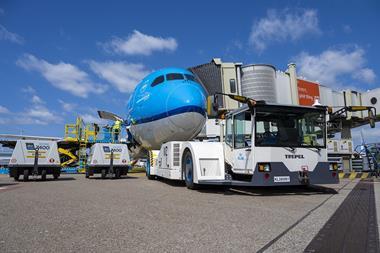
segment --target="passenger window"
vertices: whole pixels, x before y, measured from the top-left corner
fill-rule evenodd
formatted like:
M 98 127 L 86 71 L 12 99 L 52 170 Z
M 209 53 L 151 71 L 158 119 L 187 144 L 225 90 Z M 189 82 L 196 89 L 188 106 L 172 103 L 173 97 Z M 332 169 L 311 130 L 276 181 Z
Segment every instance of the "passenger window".
M 178 73 L 171 73 L 166 75 L 166 79 L 169 81 L 170 80 L 183 80 L 184 78 L 184 76 L 182 74 Z
M 236 93 L 236 84 L 235 79 L 230 79 L 230 92 L 232 93 Z
M 227 118 L 226 123 L 226 128 L 225 141 L 228 145 L 232 147 L 232 139 L 233 135 L 232 126 L 232 121 L 231 117 L 229 118 Z
M 155 79 L 154 80 L 151 85 L 151 87 L 153 87 L 163 82 L 164 82 L 164 76 L 162 76 L 164 75 L 160 76 Z
M 189 74 L 185 74 L 186 79 L 189 80 L 196 82 L 195 77 L 194 76 Z
M 251 147 L 252 127 L 251 117 L 251 113 L 246 111 L 244 111 L 234 116 L 234 124 L 233 122 L 234 130 L 234 147 L 237 148 L 242 148 Z

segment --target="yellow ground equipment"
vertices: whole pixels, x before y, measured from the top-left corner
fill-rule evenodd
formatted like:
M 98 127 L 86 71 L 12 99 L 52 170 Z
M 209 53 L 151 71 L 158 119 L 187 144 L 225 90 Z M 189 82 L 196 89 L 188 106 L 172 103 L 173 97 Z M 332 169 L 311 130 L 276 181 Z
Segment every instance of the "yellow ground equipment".
M 87 166 L 87 156 L 88 158 L 87 149 L 89 148 L 95 143 L 111 143 L 115 142 L 115 138 L 113 138 L 113 127 L 108 125 L 100 128 L 98 124 L 92 123 L 85 123 L 81 117 L 77 117 L 75 124 L 66 124 L 65 129 L 64 140 L 59 143 L 59 151 L 62 157 L 61 162 L 62 167 L 70 166 L 74 166 L 78 163 L 78 172 L 84 173 Z
M 59 150 L 60 153 L 69 158 L 69 160 L 64 161 L 61 165 L 63 167 L 74 163 L 79 161 L 79 167 L 78 172 L 84 173 L 86 165 L 87 159 L 87 150 L 88 144 L 96 142 L 98 127 L 96 124 L 92 123 L 85 124 L 81 118 L 77 117 L 75 124 L 65 124 L 65 130 L 64 141 L 59 144 L 61 144 Z
M 66 167 L 77 162 L 78 161 L 78 157 L 74 154 L 70 151 L 72 150 L 62 148 L 58 148 L 58 151 L 61 157 L 65 156 L 67 158 L 62 162 L 61 163 L 61 167 Z

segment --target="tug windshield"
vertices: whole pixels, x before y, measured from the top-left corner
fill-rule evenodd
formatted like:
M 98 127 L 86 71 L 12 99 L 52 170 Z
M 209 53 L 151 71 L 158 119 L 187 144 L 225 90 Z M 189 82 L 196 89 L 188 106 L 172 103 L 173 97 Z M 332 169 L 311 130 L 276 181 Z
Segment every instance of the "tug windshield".
M 296 147 L 305 147 L 324 148 L 326 145 L 326 117 L 324 109 L 297 108 L 291 107 L 277 107 L 265 106 L 256 108 L 255 123 L 255 146 L 261 146 Z

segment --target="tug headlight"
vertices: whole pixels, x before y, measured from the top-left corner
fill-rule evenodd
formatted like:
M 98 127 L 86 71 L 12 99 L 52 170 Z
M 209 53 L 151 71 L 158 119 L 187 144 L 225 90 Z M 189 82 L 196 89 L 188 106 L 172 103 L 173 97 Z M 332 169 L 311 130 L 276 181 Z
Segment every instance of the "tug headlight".
M 330 163 L 329 166 L 329 170 L 332 171 L 337 171 L 338 169 L 338 164 L 336 163 Z
M 271 170 L 270 164 L 268 163 L 262 163 L 258 164 L 258 171 L 261 172 L 270 172 Z

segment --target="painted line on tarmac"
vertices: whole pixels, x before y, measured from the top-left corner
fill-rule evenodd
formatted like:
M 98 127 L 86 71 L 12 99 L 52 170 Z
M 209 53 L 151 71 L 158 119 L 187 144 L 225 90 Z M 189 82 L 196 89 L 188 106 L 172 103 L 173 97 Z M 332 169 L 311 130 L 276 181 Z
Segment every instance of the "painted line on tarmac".
M 0 192 L 4 192 L 15 189 L 21 187 L 21 185 L 15 184 L 11 184 L 13 185 L 1 186 L 0 188 Z
M 333 194 L 327 198 L 308 212 L 293 224 L 257 251 L 258 253 L 265 252 L 281 252 L 288 252 L 291 248 L 291 252 L 301 252 L 308 244 L 302 245 L 306 239 L 308 243 L 314 236 L 307 240 L 305 237 L 305 232 L 302 223 L 316 213 L 318 209 L 319 209 L 335 196 L 340 194 Z M 339 193 L 347 187 L 353 185 L 355 185 L 359 182 L 350 180 L 336 191 Z M 349 193 L 345 194 L 339 202 L 337 207 L 333 210 L 335 211 L 348 194 Z M 294 239 L 298 239 L 302 242 L 295 242 Z M 312 222 L 311 226 L 315 225 L 315 222 Z M 323 226 L 325 222 L 321 223 L 321 227 Z M 314 233 L 317 234 L 319 229 Z M 308 235 L 310 236 L 310 232 Z M 297 237 L 294 235 L 298 235 Z M 296 248 L 300 248 L 297 250 Z
M 304 252 L 379 252 L 379 234 L 376 216 L 374 189 L 373 180 L 366 181 L 361 180 L 348 195 L 343 202 L 318 233 L 306 248 Z

